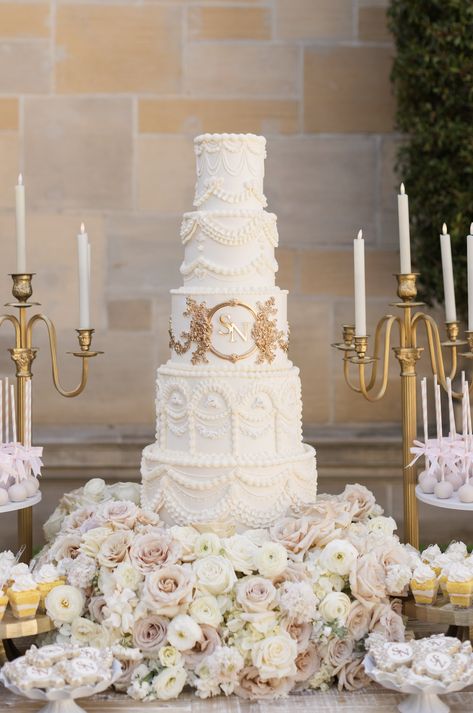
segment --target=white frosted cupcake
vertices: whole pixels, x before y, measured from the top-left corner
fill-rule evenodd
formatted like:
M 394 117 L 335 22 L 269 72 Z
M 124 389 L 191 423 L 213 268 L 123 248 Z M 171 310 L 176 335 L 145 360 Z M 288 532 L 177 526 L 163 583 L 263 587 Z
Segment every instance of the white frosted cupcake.
M 434 544 L 435 545 L 431 545 L 421 552 L 421 556 L 423 563 L 430 564 L 437 558 L 442 554 L 440 549 L 438 545 Z
M 30 573 L 17 576 L 7 591 L 8 597 L 13 614 L 17 618 L 21 619 L 34 617 L 37 611 L 40 599 L 40 593 L 33 577 Z
M 468 608 L 472 606 L 473 600 L 473 574 L 471 569 L 464 564 L 459 562 L 454 562 L 449 569 L 446 588 L 452 605 L 462 608 Z
M 449 557 L 451 561 L 458 562 L 462 562 L 468 556 L 467 547 L 464 542 L 456 541 L 452 541 L 446 549 L 445 554 Z

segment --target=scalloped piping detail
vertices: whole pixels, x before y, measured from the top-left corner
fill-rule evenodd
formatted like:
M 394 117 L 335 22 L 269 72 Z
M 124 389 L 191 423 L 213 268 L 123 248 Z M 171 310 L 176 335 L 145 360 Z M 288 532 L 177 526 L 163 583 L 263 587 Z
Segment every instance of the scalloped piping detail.
M 264 212 L 238 214 L 196 211 L 184 214 L 180 232 L 181 241 L 185 245 L 190 241 L 199 227 L 204 235 L 219 244 L 230 246 L 243 246 L 250 242 L 259 240 L 264 236 L 273 248 L 278 246 L 278 234 L 276 226 L 276 215 Z M 236 229 L 230 229 L 218 223 L 216 218 L 226 219 L 225 217 L 249 218 L 243 226 Z
M 276 272 L 278 268 L 276 260 L 268 261 L 264 255 L 260 255 L 244 266 L 230 268 L 219 265 L 202 257 L 200 257 L 188 264 L 184 263 L 181 265 L 180 270 L 185 279 L 189 279 L 194 273 L 197 278 L 203 278 L 210 272 L 216 275 L 231 277 L 243 276 L 254 271 L 260 272 L 263 268 L 272 273 Z
M 264 194 L 261 192 L 253 181 L 249 181 L 243 182 L 243 190 L 238 193 L 234 193 L 224 190 L 224 177 L 215 177 L 206 180 L 204 183 L 204 192 L 199 196 L 195 196 L 193 204 L 197 209 L 206 202 L 209 198 L 213 196 L 229 204 L 235 204 L 244 202 L 251 198 L 256 199 L 263 207 L 267 207 L 267 200 Z
M 153 463 L 159 463 L 177 467 L 208 468 L 234 468 L 238 467 L 261 468 L 270 468 L 277 465 L 295 464 L 305 460 L 309 461 L 314 458 L 315 450 L 307 444 L 300 443 L 301 451 L 260 457 L 239 455 L 199 454 L 189 455 L 183 452 L 176 453 L 159 449 L 157 454 L 155 450 L 156 444 L 152 444 L 146 447 L 143 452 L 143 457 L 146 462 Z
M 244 167 L 255 177 L 263 174 L 263 162 L 266 156 L 265 145 L 259 141 L 255 142 L 247 137 L 236 137 L 221 138 L 217 139 L 213 138 L 203 139 L 195 144 L 197 174 L 199 178 L 205 170 L 211 177 L 224 169 L 228 175 L 235 177 L 241 174 Z

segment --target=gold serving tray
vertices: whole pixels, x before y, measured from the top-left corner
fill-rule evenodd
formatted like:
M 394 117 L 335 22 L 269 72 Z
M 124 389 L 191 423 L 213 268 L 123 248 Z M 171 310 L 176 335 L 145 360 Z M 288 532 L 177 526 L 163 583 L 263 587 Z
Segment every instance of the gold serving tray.
M 0 624 L 0 640 L 13 639 L 29 636 L 33 636 L 53 630 L 55 627 L 51 619 L 45 614 L 38 614 L 34 617 L 21 620 L 14 617 L 11 611 L 8 608 Z
M 473 632 L 473 607 L 465 609 L 455 608 L 446 597 L 440 596 L 434 605 L 428 605 L 416 604 L 413 599 L 407 601 L 404 605 L 404 612 L 410 618 L 429 623 L 439 625 L 444 625 L 469 629 L 470 637 Z

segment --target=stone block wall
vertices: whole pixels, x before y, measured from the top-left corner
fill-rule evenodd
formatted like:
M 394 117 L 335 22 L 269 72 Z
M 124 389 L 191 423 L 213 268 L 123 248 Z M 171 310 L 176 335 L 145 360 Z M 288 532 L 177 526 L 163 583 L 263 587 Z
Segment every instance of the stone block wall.
M 41 351 L 35 363 L 35 422 L 40 425 L 74 423 L 78 439 L 85 424 L 151 425 L 154 419 L 155 366 L 167 359 L 168 289 L 181 283 L 178 270 L 182 254 L 178 233 L 182 211 L 192 209 L 194 170 L 192 137 L 201 132 L 257 132 L 268 136 L 266 191 L 271 209 L 280 216 L 279 285 L 290 289 L 291 355 L 302 371 L 306 425 L 395 422 L 399 415 L 397 387 L 378 405 L 367 404 L 351 395 L 343 382 L 340 359 L 330 348 L 343 322 L 352 319 L 352 239 L 363 226 L 367 247 L 367 287 L 370 323 L 394 296 L 393 272 L 398 268 L 395 181 L 392 167 L 397 138 L 393 130 L 393 100 L 389 80 L 393 47 L 386 29 L 384 0 L 90 0 L 14 1 L 0 1 L 0 234 L 3 270 L 0 291 L 3 303 L 9 299 L 7 272 L 14 269 L 14 186 L 19 169 L 24 173 L 27 190 L 28 267 L 35 272 L 35 297 L 55 321 L 58 331 L 63 379 L 67 387 L 77 379 L 79 363 L 65 352 L 74 348 L 78 313 L 75 234 L 84 220 L 92 243 L 93 319 L 96 345 L 106 352 L 92 364 L 89 390 L 78 399 L 64 400 L 51 387 L 45 335 L 39 329 L 34 340 Z M 0 330 L 0 373 L 10 371 L 8 326 Z

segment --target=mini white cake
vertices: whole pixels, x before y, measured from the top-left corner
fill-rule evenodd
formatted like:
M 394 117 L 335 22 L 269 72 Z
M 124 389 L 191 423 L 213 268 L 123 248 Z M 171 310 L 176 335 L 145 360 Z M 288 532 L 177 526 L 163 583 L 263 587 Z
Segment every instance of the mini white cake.
M 144 449 L 142 464 L 142 506 L 159 510 L 165 522 L 182 524 L 233 520 L 239 528 L 267 526 L 290 510 L 296 511 L 315 501 L 317 476 L 314 449 L 302 443 L 302 409 L 299 370 L 287 359 L 289 332 L 286 313 L 287 292 L 275 286 L 276 262 L 274 252 L 278 242 L 276 216 L 264 210 L 263 179 L 266 140 L 262 136 L 235 134 L 197 136 L 194 143 L 197 162 L 196 211 L 185 214 L 181 230 L 184 258 L 181 268 L 184 286 L 172 291 L 170 330 L 171 360 L 158 369 L 156 406 L 157 414 L 156 443 Z

